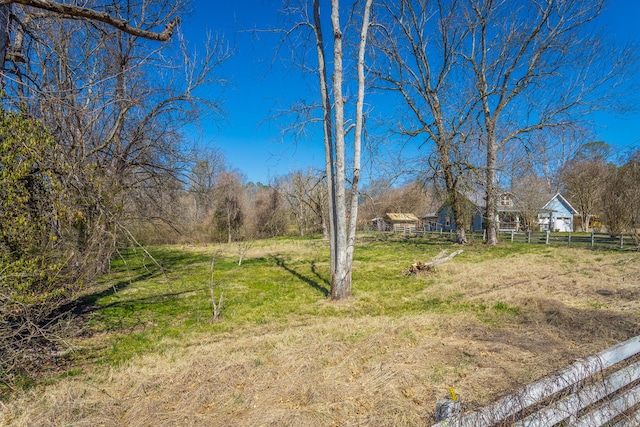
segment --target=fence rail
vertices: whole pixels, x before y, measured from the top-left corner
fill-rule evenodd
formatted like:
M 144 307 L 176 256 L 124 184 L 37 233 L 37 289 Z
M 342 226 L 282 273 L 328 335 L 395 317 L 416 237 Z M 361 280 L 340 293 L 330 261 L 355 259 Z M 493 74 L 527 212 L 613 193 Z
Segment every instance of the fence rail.
M 521 232 L 511 231 L 500 233 L 502 240 L 515 242 L 545 244 L 564 245 L 569 246 L 618 248 L 621 249 L 638 247 L 638 239 L 632 235 L 599 233 L 581 233 L 563 232 L 555 233 L 547 231 L 539 232 Z
M 640 335 L 593 356 L 578 360 L 568 367 L 527 386 L 521 390 L 477 411 L 449 418 L 437 423 L 433 427 L 487 427 L 507 423 L 517 426 L 554 426 L 558 424 L 576 426 L 638 426 L 640 418 L 640 362 L 636 361 L 640 350 Z M 628 362 L 633 359 L 635 363 Z
M 638 236 L 627 234 L 592 233 L 576 232 L 551 232 L 547 231 L 537 232 L 511 231 L 503 231 L 498 233 L 498 240 L 522 243 L 555 245 L 560 246 L 600 248 L 617 249 L 631 249 L 640 247 L 640 241 Z M 425 231 L 407 227 L 398 227 L 394 232 L 406 235 L 422 237 L 430 239 L 438 239 L 454 241 L 456 236 L 454 230 L 446 231 Z M 486 236 L 484 231 L 480 232 L 467 232 L 466 235 L 470 242 L 481 242 L 485 240 Z

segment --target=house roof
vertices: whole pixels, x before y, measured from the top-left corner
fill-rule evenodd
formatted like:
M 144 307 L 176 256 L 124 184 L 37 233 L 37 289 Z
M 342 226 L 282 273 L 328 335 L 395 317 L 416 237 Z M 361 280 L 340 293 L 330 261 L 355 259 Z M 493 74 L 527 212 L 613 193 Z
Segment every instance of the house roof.
M 550 210 L 550 205 L 555 201 L 553 200 L 558 200 L 571 214 L 576 215 L 578 214 L 578 211 L 558 192 L 548 201 L 542 209 L 545 210 Z
M 486 195 L 478 190 L 474 191 L 460 192 L 457 193 L 461 195 L 477 209 L 481 211 L 486 209 Z M 518 199 L 513 192 L 500 189 L 497 195 L 498 201 L 501 195 L 508 194 L 511 198 L 513 202 L 513 206 L 497 206 L 497 212 L 518 212 L 520 208 Z M 450 206 L 450 202 L 445 202 L 440 207 L 437 212 L 441 212 L 446 207 Z
M 417 222 L 419 221 L 417 217 L 413 214 L 411 213 L 386 213 L 385 216 L 386 217 L 390 220 L 396 222 Z

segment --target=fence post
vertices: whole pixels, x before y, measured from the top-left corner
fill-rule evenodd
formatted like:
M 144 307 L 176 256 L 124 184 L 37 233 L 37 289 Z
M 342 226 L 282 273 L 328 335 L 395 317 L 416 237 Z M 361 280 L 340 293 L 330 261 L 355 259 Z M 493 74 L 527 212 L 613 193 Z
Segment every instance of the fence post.
M 531 230 L 527 231 L 527 243 L 529 243 L 530 245 L 531 241 L 531 231 L 529 231 Z
M 594 246 L 595 240 L 595 233 L 593 232 L 591 232 L 591 248 L 595 247 Z
M 620 239 L 620 249 L 623 249 L 624 240 L 624 236 L 621 232 Z
M 483 242 L 487 241 L 486 240 L 486 229 L 487 228 L 483 229 Z
M 549 240 L 550 232 L 549 230 L 546 230 L 546 235 L 545 244 L 549 245 L 547 244 L 549 244 Z
M 514 240 L 514 230 L 511 230 L 511 242 L 515 241 Z
M 568 246 L 572 245 L 571 244 L 571 232 L 568 232 Z

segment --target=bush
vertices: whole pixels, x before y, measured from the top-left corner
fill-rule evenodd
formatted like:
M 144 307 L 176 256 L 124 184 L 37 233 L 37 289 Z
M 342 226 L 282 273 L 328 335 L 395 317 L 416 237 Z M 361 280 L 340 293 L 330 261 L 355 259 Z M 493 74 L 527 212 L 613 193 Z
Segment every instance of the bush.
M 69 263 L 73 258 L 73 253 L 68 252 L 60 238 L 60 228 L 70 209 L 62 202 L 65 198 L 62 183 L 59 177 L 53 139 L 39 123 L 18 113 L 9 113 L 0 109 L 0 212 L 0 380 L 8 386 L 20 375 L 42 360 L 43 355 L 50 354 L 41 347 L 49 347 L 55 342 L 53 331 L 58 329 L 60 323 L 53 321 L 61 305 L 68 301 L 78 283 L 70 272 Z

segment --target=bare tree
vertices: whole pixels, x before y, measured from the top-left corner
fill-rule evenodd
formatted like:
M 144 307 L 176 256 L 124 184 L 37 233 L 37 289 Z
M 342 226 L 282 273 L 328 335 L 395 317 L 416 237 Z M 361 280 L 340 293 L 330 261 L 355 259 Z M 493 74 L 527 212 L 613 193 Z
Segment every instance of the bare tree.
M 550 190 L 545 179 L 530 171 L 528 173 L 515 179 L 512 188 L 516 198 L 517 206 L 521 227 L 527 231 L 539 231 L 539 216 L 542 212 L 542 208 L 549 200 L 553 194 Z
M 429 213 L 435 209 L 435 199 L 433 189 L 425 186 L 425 184 L 419 181 L 413 181 L 404 185 L 392 186 L 388 183 L 385 185 L 382 181 L 377 181 L 362 192 L 364 197 L 364 213 L 367 217 L 361 217 L 361 224 L 376 217 L 381 217 L 388 213 L 413 213 L 419 216 Z
M 365 69 L 365 53 L 373 1 L 353 2 L 351 22 L 358 23 L 353 26 L 345 27 L 341 21 L 341 1 L 331 0 L 330 21 L 326 20 L 322 13 L 320 0 L 297 2 L 287 2 L 288 11 L 297 15 L 299 19 L 292 30 L 287 32 L 287 37 L 292 39 L 294 31 L 304 29 L 310 30 L 315 48 L 315 65 L 310 67 L 318 76 L 318 93 L 321 104 L 321 118 L 311 119 L 322 124 L 325 153 L 325 163 L 329 213 L 330 269 L 330 298 L 336 300 L 350 297 L 354 246 L 358 206 L 358 195 L 361 167 L 361 149 L 364 126 Z M 350 81 L 344 67 L 345 49 L 345 40 L 351 40 L 349 29 L 357 28 L 357 33 L 352 36 L 356 41 L 355 80 Z M 326 22 L 331 22 L 331 40 L 333 49 L 331 55 L 326 54 L 329 43 L 325 40 Z M 349 108 L 347 88 L 355 91 L 355 106 Z M 302 108 L 303 115 L 314 109 Z M 351 154 L 347 154 L 347 148 L 350 144 Z M 347 119 L 352 112 L 353 120 Z
M 562 190 L 561 176 L 562 171 L 569 162 L 574 158 L 580 147 L 584 142 L 593 139 L 590 133 L 587 129 L 575 128 L 571 129 L 567 128 L 560 128 L 548 129 L 543 133 L 537 133 L 528 138 L 526 143 L 527 153 L 527 163 L 536 170 L 537 173 L 545 179 L 547 186 L 553 194 Z
M 385 25 L 376 26 L 375 47 L 384 55 L 371 69 L 380 88 L 398 92 L 411 115 L 403 117 L 396 125 L 398 132 L 413 139 L 419 138 L 420 147 L 431 141 L 435 146 L 434 155 L 428 157 L 427 166 L 443 182 L 447 201 L 452 206 L 456 231 L 456 242 L 463 244 L 467 242 L 464 229 L 468 228 L 464 192 L 471 186 L 464 178 L 473 168 L 469 148 L 473 133 L 471 120 L 475 104 L 456 66 L 457 55 L 468 32 L 460 23 L 457 15 L 460 1 L 440 2 L 402 0 L 398 2 L 383 1 L 384 16 L 389 20 Z
M 285 205 L 285 198 L 279 185 L 269 187 L 265 186 L 259 189 L 250 206 L 251 218 L 253 221 L 253 230 L 252 234 L 256 237 L 267 238 L 284 235 L 287 231 L 288 223 L 288 211 Z
M 43 280 L 58 296 L 46 310 L 50 313 L 77 296 L 75 284 L 87 283 L 106 269 L 118 238 L 135 239 L 127 228 L 127 220 L 131 220 L 132 205 L 145 196 L 147 201 L 165 193 L 158 191 L 161 187 L 175 189 L 177 171 L 183 168 L 185 159 L 181 150 L 181 127 L 192 122 L 202 110 L 219 111 L 217 102 L 194 97 L 196 89 L 215 81 L 214 69 L 228 54 L 222 43 L 212 42 L 202 61 L 193 61 L 181 39 L 174 44 L 148 42 L 168 38 L 177 22 L 178 3 L 165 1 L 114 2 L 102 3 L 94 12 L 108 11 L 117 19 L 74 9 L 56 1 L 15 2 L 0 1 L 0 45 L 5 39 L 12 41 L 4 71 L 4 104 L 45 129 L 54 144 L 44 169 L 53 175 L 45 189 L 52 194 L 42 219 L 49 218 L 46 244 L 51 253 L 43 261 Z M 143 210 L 156 216 L 163 202 L 159 198 L 153 209 L 151 203 Z M 11 8 L 11 26 L 3 26 L 2 14 Z M 56 325 L 57 319 L 52 318 L 38 325 Z M 126 22 L 135 21 L 140 24 L 134 28 Z M 39 333 L 46 338 L 47 331 L 40 329 Z M 62 271 L 51 272 L 58 265 Z M 165 27 L 166 32 L 154 30 Z M 23 263 L 34 262 L 24 258 Z
M 231 243 L 240 230 L 245 220 L 244 191 L 241 182 L 241 178 L 236 172 L 227 172 L 220 175 L 214 191 L 216 203 L 214 218 L 216 224 L 214 232 L 225 236 L 225 240 L 229 243 Z
M 602 201 L 606 187 L 606 183 L 611 170 L 607 162 L 609 148 L 607 144 L 602 142 L 593 142 L 581 147 L 577 154 L 561 171 L 562 182 L 571 203 L 578 211 L 581 218 L 581 226 L 583 231 L 589 231 L 591 218 L 595 214 L 602 213 Z
M 213 196 L 216 183 L 220 175 L 226 171 L 227 167 L 223 152 L 215 147 L 212 148 L 196 150 L 194 154 L 194 162 L 189 177 L 190 184 L 189 191 L 193 196 L 195 200 L 195 216 L 194 221 L 197 223 L 202 221 L 209 217 L 214 206 L 214 200 Z
M 181 150 L 182 140 L 180 128 L 194 121 L 203 110 L 220 111 L 217 103 L 193 95 L 197 89 L 215 81 L 215 68 L 229 55 L 222 41 L 212 39 L 201 61 L 193 61 L 180 39 L 175 45 L 151 46 L 137 36 L 79 21 L 69 21 L 52 14 L 34 15 L 25 12 L 24 18 L 30 20 L 38 40 L 24 40 L 32 45 L 29 61 L 16 70 L 29 77 L 18 81 L 14 90 L 33 114 L 45 122 L 58 142 L 66 165 L 64 184 L 74 189 L 83 217 L 78 221 L 75 233 L 80 236 L 94 237 L 97 243 L 111 241 L 117 234 L 117 224 L 130 209 L 123 209 L 132 199 L 131 194 L 139 196 L 145 191 L 148 199 L 153 200 L 160 189 L 172 185 L 177 172 L 185 166 L 188 159 Z M 154 9 L 147 1 L 116 8 L 120 16 L 134 16 L 139 12 L 147 12 L 149 18 L 165 19 L 165 11 L 159 2 Z M 172 62 L 165 60 L 170 56 L 176 59 Z M 92 259 L 109 259 L 102 256 Z
M 470 70 L 480 111 L 478 123 L 482 130 L 481 140 L 486 146 L 485 184 L 487 212 L 487 244 L 497 244 L 497 160 L 500 152 L 507 144 L 521 142 L 533 134 L 555 128 L 571 128 L 594 109 L 612 105 L 612 95 L 635 56 L 633 51 L 616 51 L 609 48 L 589 30 L 588 26 L 601 13 L 604 0 L 579 1 L 575 0 L 521 1 L 506 1 L 470 0 L 461 4 L 460 12 L 464 17 L 464 24 L 470 31 L 459 53 Z
M 278 187 L 280 191 L 286 199 L 289 206 L 296 221 L 299 234 L 302 236 L 309 232 L 315 232 L 322 231 L 324 238 L 328 239 L 327 214 L 327 191 L 323 173 L 318 171 L 310 170 L 305 172 L 301 171 L 294 171 L 278 180 Z
M 17 16 L 12 7 L 15 3 L 20 9 L 24 7 L 42 11 L 47 11 L 64 18 L 104 23 L 123 32 L 139 37 L 164 42 L 169 41 L 179 21 L 179 17 L 175 15 L 177 9 L 169 10 L 164 24 L 153 20 L 144 22 L 137 26 L 130 25 L 129 21 L 121 16 L 114 16 L 107 11 L 110 7 L 117 10 L 118 1 L 113 1 L 109 4 L 103 4 L 105 11 L 97 8 L 85 7 L 48 0 L 0 0 L 0 70 L 4 69 L 6 58 L 16 61 L 24 60 L 24 54 L 20 51 L 22 47 L 21 42 L 13 44 L 18 49 L 9 52 L 9 43 L 11 36 L 11 26 L 9 20 L 11 16 Z M 155 31 L 149 28 L 165 25 L 162 31 Z M 22 29 L 19 29 L 18 39 L 23 38 Z
M 365 71 L 365 54 L 367 37 L 370 23 L 370 14 L 373 0 L 366 0 L 362 10 L 362 18 L 359 35 L 357 62 L 357 94 L 353 134 L 353 159 L 350 192 L 350 203 L 346 199 L 346 169 L 345 136 L 351 129 L 346 127 L 345 114 L 345 98 L 343 92 L 345 81 L 343 65 L 343 31 L 340 19 L 340 0 L 331 0 L 331 17 L 333 40 L 333 70 L 331 84 L 327 78 L 327 65 L 319 0 L 313 0 L 313 28 L 316 40 L 318 63 L 318 74 L 320 81 L 320 93 L 324 114 L 323 123 L 329 210 L 330 247 L 331 259 L 330 297 L 337 300 L 351 297 L 352 269 L 358 206 L 358 192 L 360 175 L 361 145 L 364 121 Z M 329 93 L 331 85 L 333 96 Z M 333 111 L 331 104 L 333 100 Z
M 495 1 L 491 0 L 412 1 L 384 2 L 384 16 L 390 23 L 380 28 L 377 46 L 385 53 L 386 61 L 374 69 L 380 86 L 398 91 L 411 113 L 410 127 L 403 123 L 398 126 L 402 133 L 412 137 L 425 135 L 424 139 L 436 143 L 431 163 L 445 182 L 446 191 L 455 212 L 466 170 L 483 170 L 486 203 L 487 244 L 497 244 L 497 199 L 499 188 L 498 173 L 508 145 L 521 144 L 530 152 L 537 147 L 529 142 L 543 140 L 539 136 L 551 131 L 558 133 L 578 128 L 588 114 L 598 108 L 617 107 L 623 97 L 617 97 L 638 55 L 634 47 L 616 49 L 606 45 L 589 27 L 601 12 L 604 0 Z M 484 146 L 484 165 L 470 156 L 473 148 Z
M 210 299 L 212 306 L 212 322 L 218 322 L 221 318 L 222 311 L 223 307 L 223 300 L 224 290 L 221 283 L 215 280 L 215 265 L 217 260 L 221 255 L 222 251 L 218 249 L 213 252 L 210 269 L 211 273 L 208 284 L 210 295 Z M 219 296 L 216 300 L 216 288 L 220 288 Z M 240 264 L 242 259 L 241 258 L 239 264 Z
M 635 236 L 637 244 L 640 244 L 640 150 L 637 149 L 629 155 L 625 163 L 611 172 L 607 181 L 603 197 L 603 219 L 609 231 L 613 233 L 622 233 L 626 232 L 631 233 Z

